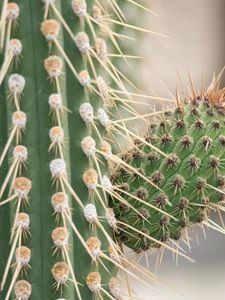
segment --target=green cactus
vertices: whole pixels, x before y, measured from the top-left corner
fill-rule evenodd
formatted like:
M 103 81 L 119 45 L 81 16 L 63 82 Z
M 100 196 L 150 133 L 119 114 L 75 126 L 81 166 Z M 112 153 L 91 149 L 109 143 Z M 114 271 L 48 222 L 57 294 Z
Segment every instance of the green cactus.
M 204 100 L 184 104 L 171 115 L 165 116 L 165 122 L 152 127 L 150 136 L 143 138 L 125 125 L 128 120 L 143 119 L 149 115 L 139 116 L 131 105 L 137 102 L 135 97 L 141 96 L 127 90 L 126 85 L 133 85 L 111 61 L 109 57 L 130 58 L 123 54 L 118 42 L 124 36 L 120 31 L 113 32 L 113 25 L 127 27 L 138 31 L 153 32 L 127 24 L 119 1 L 113 0 L 71 0 L 29 0 L 10 2 L 3 0 L 1 6 L 0 33 L 0 115 L 1 119 L 0 134 L 0 285 L 0 299 L 34 300 L 39 299 L 57 300 L 122 299 L 117 273 L 120 269 L 126 276 L 118 275 L 123 289 L 128 286 L 127 294 L 131 297 L 133 293 L 127 281 L 128 274 L 148 286 L 158 278 L 134 262 L 127 259 L 124 253 L 124 244 L 138 251 L 151 246 L 163 246 L 186 258 L 182 251 L 173 249 L 167 242 L 169 238 L 178 238 L 184 216 L 188 217 L 191 224 L 197 223 L 208 208 L 221 209 L 221 200 L 223 177 L 223 146 L 222 110 L 217 107 L 209 101 L 214 116 L 208 115 Z M 185 177 L 185 164 L 191 148 L 196 151 L 198 172 L 194 169 L 190 180 Z M 201 193 L 196 191 L 198 201 L 191 203 L 195 195 L 189 197 L 191 183 L 205 184 Z M 122 146 L 118 137 L 133 145 L 135 150 L 120 154 Z M 191 146 L 180 148 L 178 141 L 183 135 L 190 135 Z M 184 186 L 173 188 L 170 184 L 170 179 L 177 177 Z M 162 204 L 151 198 L 159 195 L 159 191 L 167 194 L 168 199 L 162 199 Z M 135 9 L 146 9 L 136 1 L 127 0 L 127 4 L 134 5 Z M 214 167 L 206 178 L 201 180 L 210 162 Z M 201 138 L 207 135 L 205 150 L 200 147 Z M 186 193 L 182 195 L 186 200 L 180 203 L 180 194 L 185 189 Z M 160 187 L 157 182 L 160 176 L 163 181 Z M 195 124 L 199 124 L 199 131 L 195 130 Z M 158 142 L 166 136 L 165 143 Z M 196 114 L 191 113 L 192 105 Z M 214 196 L 212 203 L 207 200 Z M 183 206 L 181 213 L 177 208 Z M 194 210 L 188 210 L 192 204 Z M 149 226 L 145 232 L 140 231 Z M 160 222 L 162 226 L 158 232 Z
M 129 247 L 138 252 L 154 247 L 162 247 L 161 242 L 184 239 L 188 241 L 188 233 L 187 228 L 192 227 L 197 224 L 204 224 L 217 230 L 223 232 L 222 228 L 210 219 L 210 211 L 223 211 L 225 179 L 224 165 L 225 157 L 225 145 L 224 106 L 225 100 L 224 91 L 211 88 L 203 94 L 195 95 L 190 99 L 180 102 L 177 108 L 164 112 L 160 121 L 151 124 L 143 142 L 137 139 L 134 141 L 135 147 L 122 156 L 123 161 L 141 173 L 143 177 L 137 176 L 136 172 L 129 171 L 121 167 L 116 169 L 112 177 L 113 183 L 117 188 L 122 198 L 128 202 L 130 207 L 114 198 L 111 203 L 116 213 L 116 217 L 121 226 L 118 238 Z M 149 151 L 148 143 L 153 146 Z M 151 180 L 150 184 L 146 179 Z M 140 213 L 135 213 L 134 209 Z

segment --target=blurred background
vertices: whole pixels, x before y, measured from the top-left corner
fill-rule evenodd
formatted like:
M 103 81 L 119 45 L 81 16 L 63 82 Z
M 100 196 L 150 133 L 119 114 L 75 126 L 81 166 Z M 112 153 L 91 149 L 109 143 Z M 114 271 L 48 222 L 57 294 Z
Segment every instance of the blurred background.
M 151 35 L 148 38 L 142 39 L 143 43 L 141 47 L 141 52 L 144 58 L 147 63 L 142 63 L 143 73 L 143 86 L 146 91 L 150 88 L 161 95 L 168 95 L 167 91 L 162 86 L 160 79 L 173 93 L 176 88 L 178 82 L 177 73 L 180 75 L 184 88 L 188 85 L 188 73 L 189 71 L 197 88 L 205 87 L 210 81 L 214 72 L 219 73 L 225 65 L 225 38 L 224 34 L 225 26 L 225 0 L 147 0 L 146 5 L 159 15 L 158 17 L 150 16 L 146 17 L 146 25 L 153 30 L 168 35 L 170 39 L 161 38 Z
M 170 96 L 169 91 L 174 95 L 178 86 L 181 92 L 188 92 L 188 73 L 190 73 L 197 90 L 206 87 L 210 82 L 214 73 L 219 73 L 225 65 L 225 0 L 146 0 L 145 4 L 156 13 L 158 17 L 144 13 L 139 10 L 138 16 L 135 9 L 129 10 L 130 22 L 167 35 L 169 39 L 157 36 L 138 33 L 134 36 L 138 41 L 138 49 L 134 51 L 144 58 L 134 63 L 134 69 L 129 74 L 134 76 L 138 86 L 143 93 L 165 97 Z M 201 229 L 196 229 L 196 232 L 189 233 L 192 239 L 191 257 L 197 262 L 193 263 L 180 259 L 178 265 L 173 261 L 171 253 L 165 253 L 162 264 L 158 271 L 158 275 L 165 279 L 178 289 L 179 293 L 165 287 L 155 287 L 158 292 L 154 292 L 131 280 L 131 286 L 136 292 L 138 297 L 143 300 L 202 300 L 225 299 L 225 236 L 212 230 L 206 230 L 206 239 Z M 157 255 L 153 253 L 149 256 L 149 270 L 153 270 Z M 223 74 L 220 86 L 224 86 L 225 78 Z M 144 257 L 141 263 L 146 264 Z

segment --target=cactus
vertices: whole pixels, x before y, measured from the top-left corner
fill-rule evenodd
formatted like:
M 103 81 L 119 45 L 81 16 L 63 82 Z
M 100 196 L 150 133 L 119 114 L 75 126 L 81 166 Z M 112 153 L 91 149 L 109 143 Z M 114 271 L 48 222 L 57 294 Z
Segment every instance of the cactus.
M 204 190 L 196 193 L 200 202 L 205 190 L 212 197 L 222 196 L 219 184 L 223 184 L 222 157 L 223 128 L 215 126 L 223 122 L 222 109 L 215 106 L 223 101 L 223 94 L 209 95 L 208 104 L 212 109 L 206 109 L 206 95 L 203 102 L 195 97 L 192 103 L 180 105 L 172 116 L 165 116 L 165 126 L 158 125 L 150 130 L 156 140 L 150 136 L 142 137 L 125 124 L 130 120 L 144 119 L 152 113 L 139 116 L 131 105 L 142 95 L 128 91 L 127 86 L 132 84 L 109 58 L 114 56 L 127 60 L 130 56 L 122 53 L 118 40 L 124 37 L 122 32 L 113 32 L 113 25 L 126 27 L 139 31 L 155 33 L 149 30 L 127 24 L 119 2 L 115 0 L 75 0 L 69 1 L 61 0 L 28 0 L 11 2 L 2 0 L 0 30 L 0 114 L 1 118 L 0 135 L 0 277 L 1 287 L 0 300 L 10 300 L 46 299 L 50 300 L 123 299 L 119 281 L 130 298 L 134 294 L 127 280 L 127 274 L 149 286 L 159 278 L 133 261 L 129 260 L 124 253 L 124 243 L 137 251 L 146 247 L 145 238 L 150 241 L 150 246 L 161 246 L 187 258 L 179 248 L 175 250 L 167 243 L 170 235 L 173 239 L 178 237 L 183 216 L 190 213 L 190 221 L 195 224 L 208 208 L 223 209 L 215 197 L 212 204 L 204 194 L 204 203 L 195 202 L 193 212 L 189 210 L 192 198 L 182 202 L 182 214 L 177 211 L 178 197 L 183 187 L 187 188 L 187 195 L 190 188 L 180 170 L 181 161 L 191 148 L 185 148 L 178 159 L 179 146 L 175 143 L 183 135 L 190 135 L 191 145 L 199 145 L 198 138 L 207 130 L 206 149 L 196 149 L 201 160 L 214 166 L 211 177 L 204 179 Z M 162 204 L 151 201 L 151 197 L 159 192 L 167 192 L 167 186 L 153 181 L 155 172 L 162 173 L 162 179 L 173 174 L 183 180 L 183 186 L 168 190 L 168 198 Z M 118 137 L 125 139 L 134 149 L 123 155 Z M 193 172 L 192 181 L 201 179 L 207 166 L 199 163 L 199 177 Z M 126 0 L 127 4 L 132 5 L 137 9 L 148 10 L 136 1 Z M 164 145 L 157 141 L 166 134 L 173 139 Z M 141 226 L 145 222 L 152 227 L 144 233 Z M 204 126 L 195 133 L 194 122 Z M 216 148 L 209 158 L 211 142 Z M 150 153 L 155 157 L 150 167 Z M 216 116 L 207 115 L 207 111 L 212 111 Z M 159 221 L 163 230 L 157 231 Z M 117 276 L 118 269 L 125 275 Z M 196 115 L 189 111 L 192 105 Z M 171 165 L 169 169 L 165 164 L 165 160 Z M 133 239 L 124 239 L 130 234 Z M 173 124 L 182 124 L 177 127 Z
M 198 94 L 193 89 L 193 96 L 178 102 L 177 108 L 168 110 L 163 113 L 161 120 L 152 123 L 142 141 L 138 139 L 134 140 L 135 147 L 124 153 L 121 158 L 124 163 L 134 168 L 129 172 L 123 167 L 117 168 L 112 176 L 113 184 L 117 189 L 121 197 L 126 200 L 129 205 L 125 205 L 116 199 L 112 199 L 111 205 L 114 209 L 120 228 L 117 238 L 138 253 L 153 248 L 161 247 L 165 241 L 169 244 L 182 239 L 189 245 L 188 229 L 197 225 L 207 226 L 220 232 L 224 232 L 223 228 L 210 219 L 210 211 L 216 211 L 220 215 L 223 210 L 224 199 L 225 175 L 224 169 L 225 149 L 224 105 L 225 101 L 224 90 L 219 90 L 215 82 L 203 93 Z M 136 173 L 141 172 L 141 177 Z M 149 142 L 152 149 L 148 147 Z

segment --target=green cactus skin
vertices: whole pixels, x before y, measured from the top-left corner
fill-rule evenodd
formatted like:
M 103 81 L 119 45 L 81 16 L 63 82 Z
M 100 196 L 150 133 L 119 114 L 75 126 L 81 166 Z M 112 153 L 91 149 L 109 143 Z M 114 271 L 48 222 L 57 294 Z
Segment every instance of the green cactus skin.
M 54 285 L 55 281 L 52 274 L 52 269 L 55 263 L 67 260 L 60 251 L 54 253 L 53 242 L 51 236 L 54 228 L 65 225 L 61 217 L 58 222 L 51 203 L 51 198 L 54 193 L 62 191 L 62 184 L 53 182 L 49 165 L 53 159 L 62 158 L 60 152 L 48 151 L 50 143 L 49 130 L 54 126 L 59 126 L 58 119 L 49 114 L 50 110 L 48 102 L 50 95 L 59 91 L 54 77 L 50 79 L 44 67 L 45 60 L 51 55 L 57 55 L 63 59 L 63 74 L 59 79 L 60 90 L 64 105 L 69 111 L 64 110 L 59 116 L 65 137 L 63 148 L 63 157 L 65 161 L 67 170 L 67 181 L 80 199 L 83 205 L 94 202 L 102 228 L 87 222 L 82 209 L 71 195 L 70 191 L 66 188 L 72 215 L 72 221 L 85 242 L 90 236 L 97 236 L 101 242 L 101 250 L 108 256 L 109 241 L 113 236 L 113 229 L 106 223 L 105 210 L 99 200 L 96 193 L 88 189 L 82 178 L 85 171 L 96 166 L 93 159 L 86 156 L 81 148 L 81 140 L 88 135 L 95 139 L 97 147 L 100 147 L 100 139 L 93 126 L 90 126 L 83 121 L 80 115 L 80 106 L 85 102 L 90 102 L 96 115 L 98 109 L 104 105 L 103 101 L 97 94 L 91 94 L 88 88 L 82 87 L 63 58 L 62 53 L 53 41 L 50 47 L 40 30 L 44 15 L 44 3 L 40 0 L 26 1 L 17 1 L 20 12 L 16 27 L 11 32 L 10 38 L 16 38 L 21 41 L 23 48 L 18 66 L 9 69 L 1 88 L 0 106 L 1 124 L 0 132 L 1 136 L 1 150 L 2 152 L 7 141 L 8 130 L 11 126 L 12 113 L 16 110 L 14 103 L 7 99 L 9 75 L 16 73 L 21 74 L 26 80 L 25 88 L 21 96 L 20 107 L 27 115 L 26 129 L 19 143 L 28 149 L 28 162 L 17 175 L 29 178 L 32 183 L 32 188 L 29 194 L 29 205 L 20 207 L 19 212 L 26 212 L 30 218 L 29 234 L 22 238 L 22 244 L 32 250 L 27 274 L 20 272 L 16 280 L 27 280 L 31 285 L 31 294 L 28 298 L 33 300 L 42 299 L 55 300 L 59 298 L 75 300 L 90 299 L 96 295 L 87 287 L 86 279 L 88 274 L 95 271 L 101 275 L 101 286 L 105 291 L 101 291 L 101 299 L 115 299 L 110 293 L 109 281 L 117 273 L 117 267 L 103 258 L 102 263 L 93 261 L 67 221 L 67 227 L 70 234 L 68 252 L 77 282 L 82 283 L 79 287 L 80 297 L 71 282 L 57 289 Z M 9 245 L 10 231 L 14 222 L 16 210 L 15 200 L 0 208 L 0 227 L 1 239 L 0 278 L 2 278 L 12 244 Z M 63 25 L 61 23 L 59 36 L 57 40 L 66 53 L 72 65 L 79 71 L 88 69 L 91 76 L 95 77 L 86 56 L 82 55 L 71 38 Z M 81 31 L 86 31 L 91 38 L 90 28 L 84 20 L 75 15 L 71 6 L 71 1 L 60 1 L 56 0 L 53 4 L 75 35 Z M 1 169 L 1 185 L 7 174 L 12 163 L 12 152 L 17 143 L 14 138 Z M 13 277 L 14 271 L 10 268 L 6 283 L 0 295 L 1 300 L 5 299 Z M 50 5 L 48 19 L 54 19 L 61 22 Z M 103 159 L 99 168 L 106 175 L 108 167 Z M 12 181 L 10 181 L 0 201 L 8 198 L 9 187 Z M 87 5 L 88 10 L 91 14 L 94 1 L 88 0 Z M 98 194 L 105 201 L 102 188 L 98 188 Z M 99 65 L 95 59 L 94 65 L 98 73 Z M 104 135 L 103 129 L 98 129 L 103 139 Z M 10 299 L 15 299 L 14 291 L 12 290 Z M 92 25 L 96 30 L 96 36 L 98 30 L 97 25 Z M 15 262 L 15 252 L 11 263 Z M 94 43 L 93 36 L 89 42 Z M 95 127 L 99 127 L 98 122 Z
M 120 168 L 112 175 L 114 185 L 120 186 L 131 195 L 120 193 L 135 209 L 142 213 L 143 217 L 137 215 L 128 207 L 120 203 L 114 199 L 111 203 L 116 215 L 117 219 L 125 223 L 121 228 L 118 239 L 137 252 L 161 246 L 157 241 L 164 242 L 171 240 L 178 240 L 185 236 L 186 229 L 199 223 L 207 222 L 211 210 L 222 208 L 224 199 L 225 175 L 224 167 L 225 151 L 225 130 L 224 91 L 218 91 L 205 94 L 183 103 L 175 111 L 166 112 L 159 122 L 151 125 L 144 139 L 168 156 L 166 157 L 154 150 L 150 150 L 141 141 L 136 141 L 136 148 L 127 152 L 123 157 L 124 161 L 136 168 L 154 183 L 157 187 L 152 186 L 141 178 Z M 161 209 L 161 213 L 139 201 L 138 198 Z M 144 232 L 144 236 L 130 228 L 126 228 L 126 224 L 132 224 L 137 229 Z M 155 241 L 149 240 L 146 235 L 155 239 Z

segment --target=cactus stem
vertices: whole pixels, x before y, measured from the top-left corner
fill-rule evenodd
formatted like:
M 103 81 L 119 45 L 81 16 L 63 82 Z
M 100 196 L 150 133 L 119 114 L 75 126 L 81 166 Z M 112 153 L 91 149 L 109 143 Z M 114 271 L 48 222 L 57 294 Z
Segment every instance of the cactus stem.
M 115 0 L 102 1 L 99 7 L 102 11 L 99 15 L 92 1 L 74 0 L 66 4 L 62 1 L 44 0 L 44 14 L 39 0 L 21 3 L 22 21 L 16 36 L 22 38 L 24 57 L 30 57 L 32 63 L 21 62 L 20 71 L 25 77 L 28 83 L 23 93 L 24 84 L 17 75 L 9 89 L 16 110 L 13 122 L 13 136 L 9 135 L 9 140 L 3 139 L 5 145 L 0 161 L 6 156 L 15 137 L 17 145 L 27 118 L 21 119 L 23 113 L 20 109 L 20 97 L 23 95 L 23 109 L 27 112 L 30 130 L 25 133 L 24 142 L 32 150 L 29 154 L 29 162 L 34 163 L 34 167 L 22 171 L 30 175 L 33 185 L 29 210 L 31 217 L 31 229 L 38 225 L 38 230 L 32 230 L 32 235 L 28 242 L 36 254 L 32 258 L 32 270 L 29 274 L 34 296 L 45 299 L 88 299 L 92 297 L 103 299 L 120 299 L 116 282 L 111 281 L 109 271 L 113 272 L 119 268 L 138 280 L 138 266 L 126 259 L 116 239 L 121 223 L 117 223 L 114 213 L 108 206 L 108 195 L 115 198 L 132 209 L 131 218 L 136 226 L 142 224 L 140 219 L 144 220 L 148 226 L 152 224 L 153 228 L 164 233 L 169 226 L 167 213 L 163 214 L 160 226 L 148 220 L 142 212 L 121 196 L 121 191 L 112 186 L 106 174 L 112 172 L 111 165 L 121 167 L 135 178 L 139 177 L 158 190 L 162 190 L 136 167 L 113 155 L 106 146 L 104 150 L 96 150 L 96 145 L 104 143 L 104 134 L 110 133 L 108 140 L 115 140 L 114 131 L 122 134 L 128 141 L 137 136 L 125 127 L 126 118 L 121 123 L 110 120 L 107 114 L 114 115 L 109 109 L 110 104 L 119 116 L 121 107 L 136 119 L 137 114 L 130 104 L 135 102 L 126 88 L 125 83 L 137 89 L 123 73 L 109 61 L 111 57 L 123 58 L 128 64 L 128 58 L 138 58 L 123 53 L 119 46 L 117 38 L 128 37 L 112 31 L 107 22 L 141 31 L 144 29 L 132 25 L 124 26 L 125 19 L 119 3 Z M 12 204 L 9 208 L 9 213 L 14 216 L 11 240 L 21 247 L 23 235 L 27 236 L 30 229 L 23 230 L 18 224 L 18 218 L 21 217 L 22 204 L 29 201 L 27 189 L 17 186 L 23 162 L 14 157 L 0 192 L 1 196 L 12 178 L 8 199 L 1 201 L 2 205 L 12 197 L 17 201 L 15 211 Z M 19 7 L 11 1 L 6 16 L 6 30 L 4 40 L 4 46 L 6 62 L 0 77 L 4 77 L 10 66 L 18 60 L 17 53 L 11 52 L 10 46 L 12 30 L 19 15 Z M 17 266 L 6 297 L 11 293 L 13 285 L 17 300 L 28 299 L 31 294 L 31 286 L 28 282 L 19 280 L 18 275 L 22 270 L 16 256 Z M 119 93 L 113 91 L 99 75 L 99 69 L 121 89 L 127 100 L 118 109 L 113 98 L 119 99 Z M 105 249 L 97 265 L 95 252 L 91 252 L 87 244 L 87 236 L 97 236 Z M 56 224 L 69 234 L 61 240 L 49 239 Z M 108 54 L 106 41 L 98 37 L 98 33 L 108 38 L 118 54 Z M 149 285 L 150 276 L 140 268 L 141 278 L 139 280 Z M 137 150 L 139 144 L 154 147 L 151 143 L 139 138 L 140 143 L 132 143 Z M 137 240 L 136 233 L 130 234 L 136 245 L 140 244 L 141 229 Z M 51 197 L 54 213 L 51 219 L 52 208 L 47 200 Z M 51 118 L 46 114 L 48 98 Z M 52 290 L 52 281 L 54 281 L 53 287 L 58 291 L 56 296 Z M 92 267 L 91 263 L 95 263 L 94 272 L 88 273 Z M 85 278 L 88 289 L 81 286 Z M 156 211 L 161 213 L 165 208 L 160 206 Z M 48 49 L 53 53 L 45 59 Z M 92 16 L 87 12 L 87 8 L 92 8 Z M 112 20 L 116 13 L 120 21 Z M 71 136 L 67 144 L 64 137 Z M 45 256 L 50 249 L 52 256 Z M 7 110 L 12 111 L 7 102 Z M 108 12 L 108 3 L 112 12 Z M 46 80 L 47 75 L 52 86 Z M 53 187 L 56 193 L 52 196 Z M 139 3 L 137 7 L 144 9 Z M 94 110 L 98 110 L 96 118 Z M 70 244 L 74 250 L 70 252 Z M 58 261 L 58 253 L 62 260 Z M 142 148 L 139 153 L 145 153 Z M 93 40 L 94 46 L 89 45 Z M 41 31 L 45 39 L 41 38 Z

